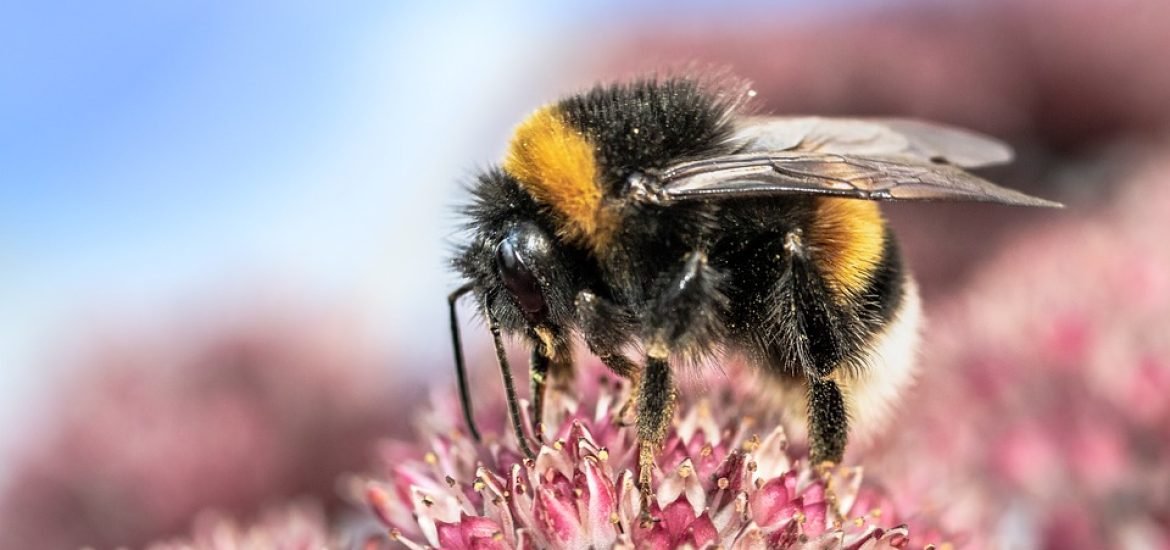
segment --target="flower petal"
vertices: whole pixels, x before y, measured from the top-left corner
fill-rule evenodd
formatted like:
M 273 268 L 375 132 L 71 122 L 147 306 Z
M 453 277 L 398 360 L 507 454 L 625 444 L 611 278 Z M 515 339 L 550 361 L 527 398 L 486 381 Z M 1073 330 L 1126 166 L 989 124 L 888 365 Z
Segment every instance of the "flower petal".
M 748 527 L 735 541 L 732 546 L 732 550 L 768 550 L 769 548 L 767 537 L 759 527 L 753 524 Z
M 843 518 L 848 518 L 860 492 L 862 477 L 862 467 L 847 468 L 839 467 L 833 470 L 827 482 L 828 489 L 832 492 L 836 515 Z
M 812 550 L 837 550 L 841 549 L 844 543 L 842 533 L 838 531 L 830 531 L 816 537 L 801 545 L 801 549 Z
M 721 427 L 712 414 L 710 401 L 705 398 L 699 400 L 687 413 L 677 427 L 677 433 L 684 443 L 690 443 L 698 433 L 702 438 L 699 442 L 714 445 L 720 444 L 721 434 Z
M 417 488 L 413 488 L 411 498 L 414 508 L 414 512 L 421 530 L 431 544 L 439 545 L 437 523 L 453 523 L 458 520 L 462 512 L 458 500 L 451 496 L 443 493 L 436 494 Z
M 707 512 L 704 512 L 690 524 L 687 530 L 687 539 L 696 548 L 704 548 L 718 542 L 719 534 L 714 525 Z
M 692 462 L 689 458 L 681 463 L 672 474 L 663 479 L 659 486 L 656 497 L 660 507 L 664 507 L 681 497 L 685 497 L 692 507 L 695 516 L 706 508 L 706 493 L 699 481 Z
M 504 488 L 505 481 L 485 467 L 479 467 L 476 472 L 476 478 L 472 488 L 480 492 L 483 503 L 484 516 L 496 520 L 509 544 L 516 544 L 515 531 L 516 527 L 508 501 L 510 496 Z
M 460 536 L 465 547 L 470 549 L 499 550 L 510 548 L 499 525 L 487 518 L 463 515 L 460 524 Z
M 554 546 L 574 548 L 582 547 L 585 540 L 575 501 L 556 489 L 548 486 L 542 486 L 537 489 L 536 500 L 536 516 L 544 534 Z
M 380 484 L 376 482 L 370 482 L 366 484 L 365 499 L 371 509 L 380 520 L 388 526 L 399 527 L 403 525 L 403 514 L 404 510 L 397 499 L 393 498 L 391 494 Z M 409 517 L 408 511 L 405 515 Z
M 601 468 L 597 458 L 587 455 L 582 462 L 577 485 L 584 499 L 582 521 L 593 546 L 600 548 L 611 546 L 617 536 L 616 524 L 618 519 L 616 491 L 609 477 Z
M 768 479 L 785 474 L 793 468 L 788 452 L 788 441 L 786 433 L 781 425 L 777 425 L 775 429 L 761 442 L 759 448 L 752 453 L 757 465 L 757 474 L 763 478 Z
M 439 521 L 435 523 L 439 548 L 458 550 L 462 550 L 467 548 L 462 535 L 461 530 L 458 524 Z
M 679 498 L 662 509 L 660 513 L 661 519 L 660 525 L 664 527 L 669 535 L 672 541 L 679 541 L 683 539 L 687 529 L 695 519 L 697 515 L 689 502 L 681 496 Z
M 801 498 L 793 499 L 790 487 L 795 476 L 790 474 L 775 478 L 767 482 L 751 496 L 751 513 L 754 522 L 766 532 L 770 532 L 783 526 L 800 512 L 803 502 Z
M 627 469 L 622 472 L 618 482 L 618 514 L 619 522 L 622 532 L 633 533 L 638 522 L 641 510 L 641 503 L 640 494 L 632 472 Z
M 518 464 L 513 466 L 508 481 L 508 492 L 512 515 L 518 527 L 532 529 L 539 533 L 540 523 L 536 520 L 535 509 L 535 501 L 534 492 L 530 483 L 527 469 Z
M 823 501 L 807 503 L 804 503 L 802 510 L 804 517 L 801 523 L 802 530 L 806 535 L 813 536 L 818 536 L 825 532 L 828 527 L 827 522 L 827 504 Z
M 635 545 L 639 550 L 671 550 L 675 546 L 671 536 L 663 522 L 654 522 L 650 527 L 646 528 L 640 526 L 636 528 L 634 539 Z

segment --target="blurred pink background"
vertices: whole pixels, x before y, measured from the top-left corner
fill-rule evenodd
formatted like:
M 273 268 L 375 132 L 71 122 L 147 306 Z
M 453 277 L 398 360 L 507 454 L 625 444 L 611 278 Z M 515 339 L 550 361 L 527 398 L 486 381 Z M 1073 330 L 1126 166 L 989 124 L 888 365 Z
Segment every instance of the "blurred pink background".
M 915 116 L 967 126 L 1008 140 L 1017 148 L 1018 162 L 988 173 L 993 179 L 1069 205 L 1059 212 L 962 205 L 894 205 L 888 208 L 927 299 L 923 378 L 889 437 L 856 461 L 867 464 L 915 506 L 946 507 L 941 516 L 993 547 L 1097 548 L 1170 546 L 1170 347 L 1170 258 L 1165 251 L 1170 224 L 1170 4 L 1156 0 L 972 1 L 943 2 L 752 3 L 541 6 L 521 2 L 456 10 L 349 2 L 337 9 L 127 5 L 96 10 L 24 5 L 0 23 L 0 135 L 0 284 L 0 548 L 136 545 L 189 530 L 198 511 L 213 507 L 245 519 L 296 496 L 316 497 L 337 518 L 336 480 L 367 465 L 379 437 L 410 434 L 409 410 L 435 386 L 451 386 L 443 297 L 456 283 L 443 267 L 462 180 L 499 156 L 512 124 L 542 102 L 600 79 L 677 66 L 724 68 L 755 83 L 761 112 Z M 485 337 L 470 328 L 468 350 L 484 349 Z

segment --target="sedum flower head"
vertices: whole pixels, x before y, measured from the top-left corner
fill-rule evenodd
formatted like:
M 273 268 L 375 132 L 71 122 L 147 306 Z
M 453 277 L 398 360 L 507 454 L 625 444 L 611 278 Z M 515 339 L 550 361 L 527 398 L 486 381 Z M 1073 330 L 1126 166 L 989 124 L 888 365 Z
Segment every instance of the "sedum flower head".
M 641 501 L 636 481 L 637 450 L 632 428 L 623 427 L 619 414 L 623 400 L 618 384 L 605 379 L 579 403 L 556 391 L 548 403 L 549 430 L 535 460 L 524 459 L 510 435 L 476 444 L 441 405 L 425 415 L 421 424 L 423 447 L 388 443 L 382 454 L 385 478 L 366 481 L 363 498 L 389 530 L 390 537 L 409 548 L 495 549 L 530 548 L 907 548 L 911 531 L 880 491 L 862 483 L 862 469 L 841 467 L 818 474 L 793 455 L 783 428 L 758 425 L 726 398 L 717 404 L 709 398 L 681 404 L 679 417 L 659 454 L 651 512 L 656 521 L 646 526 L 639 520 Z
M 257 522 L 245 526 L 229 517 L 209 512 L 202 513 L 196 519 L 191 535 L 150 544 L 146 550 L 307 550 L 340 547 L 330 532 L 324 513 L 316 503 L 307 500 L 290 503 L 284 506 L 267 510 Z

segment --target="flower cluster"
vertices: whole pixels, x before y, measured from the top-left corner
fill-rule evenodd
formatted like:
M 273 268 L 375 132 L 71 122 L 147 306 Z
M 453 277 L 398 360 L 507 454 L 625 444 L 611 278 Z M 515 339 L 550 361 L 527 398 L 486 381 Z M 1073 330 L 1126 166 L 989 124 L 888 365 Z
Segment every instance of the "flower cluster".
M 184 550 L 207 549 L 256 550 L 313 550 L 330 547 L 337 547 L 336 542 L 331 536 L 324 513 L 313 503 L 305 501 L 270 510 L 259 521 L 245 527 L 228 517 L 209 513 L 202 514 L 196 520 L 191 537 L 152 543 L 146 550 Z
M 449 407 L 437 407 L 421 422 L 426 452 L 413 446 L 388 444 L 382 453 L 386 477 L 364 484 L 364 499 L 389 530 L 391 538 L 410 548 L 608 548 L 905 548 L 911 543 L 910 518 L 901 517 L 881 491 L 863 482 L 861 469 L 841 467 L 818 473 L 793 457 L 783 427 L 768 427 L 765 437 L 756 436 L 757 422 L 731 403 L 706 398 L 685 405 L 658 458 L 650 524 L 640 520 L 641 501 L 636 482 L 636 444 L 618 416 L 622 399 L 619 383 L 605 379 L 580 403 L 556 391 L 548 404 L 552 428 L 534 461 L 523 458 L 510 435 L 476 444 L 459 428 Z
M 1042 546 L 1051 548 L 1166 547 L 1170 542 L 1170 375 L 1170 252 L 1164 240 L 1170 229 L 1170 155 L 1156 160 L 1130 160 L 1123 165 L 1135 167 L 1128 186 L 1112 208 L 1069 216 L 1043 230 L 1032 231 L 992 258 L 963 293 L 940 303 L 932 310 L 922 379 L 904 409 L 914 411 L 886 441 L 892 452 L 867 456 L 867 466 L 923 504 L 941 501 L 964 503 L 962 510 L 949 510 L 943 524 L 969 526 L 993 538 L 979 542 L 988 546 Z M 907 460 L 905 449 L 931 449 L 927 460 Z
M 371 444 L 395 432 L 403 401 L 384 398 L 392 389 L 385 384 L 379 354 L 348 311 L 311 306 L 269 305 L 258 299 L 240 306 L 249 314 L 206 313 L 215 322 L 184 320 L 180 326 L 138 328 L 118 325 L 76 352 L 75 365 L 56 392 L 59 401 L 27 430 L 28 436 L 0 461 L 6 475 L 0 488 L 0 548 L 141 547 L 155 539 L 187 530 L 197 513 L 212 508 L 240 517 L 254 517 L 265 504 L 300 495 L 329 499 L 339 475 L 365 466 Z

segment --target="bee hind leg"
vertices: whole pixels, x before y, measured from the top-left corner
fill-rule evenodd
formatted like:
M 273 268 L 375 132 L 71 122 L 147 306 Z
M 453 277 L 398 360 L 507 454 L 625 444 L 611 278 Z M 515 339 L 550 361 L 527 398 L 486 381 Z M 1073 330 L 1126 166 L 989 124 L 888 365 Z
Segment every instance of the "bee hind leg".
M 809 377 L 808 408 L 810 458 L 813 466 L 818 468 L 835 465 L 841 463 L 846 445 L 848 432 L 848 418 L 842 393 L 835 381 L 825 378 Z

